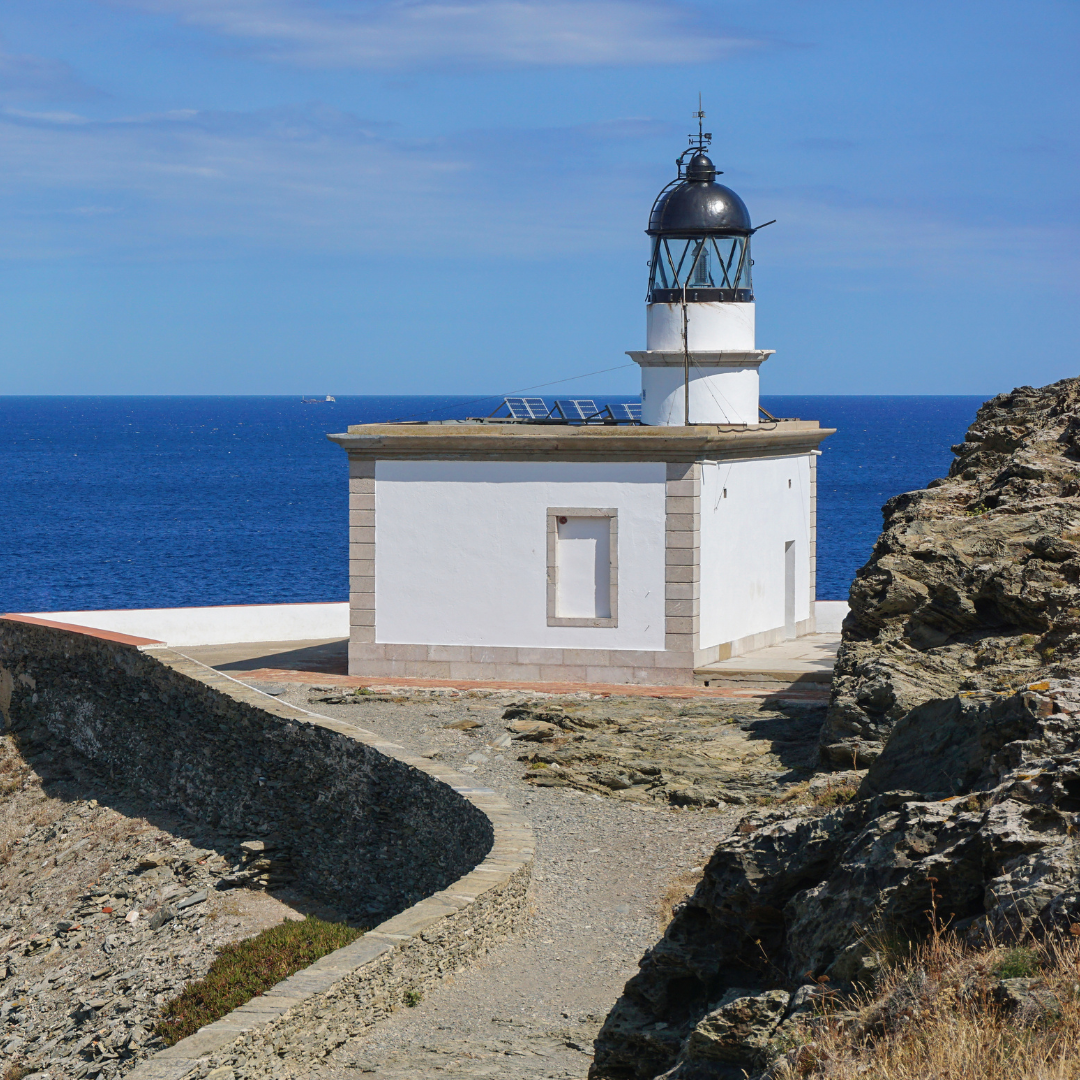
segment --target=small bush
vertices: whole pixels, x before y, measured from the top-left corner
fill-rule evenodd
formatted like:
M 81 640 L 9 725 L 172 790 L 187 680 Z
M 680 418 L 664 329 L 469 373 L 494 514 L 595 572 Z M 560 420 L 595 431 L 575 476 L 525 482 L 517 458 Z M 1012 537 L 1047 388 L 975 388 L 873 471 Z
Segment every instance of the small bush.
M 23 1078 L 39 1070 L 33 1066 L 12 1063 L 5 1068 L 2 1076 L 2 1080 L 23 1080 Z
M 167 1003 L 155 1031 L 168 1045 L 172 1045 L 269 989 L 284 979 L 331 952 L 350 943 L 364 932 L 360 929 L 309 917 L 301 921 L 288 920 L 253 937 L 224 946 L 204 978 L 188 984 L 178 996 Z
M 1041 967 L 1039 954 L 1033 949 L 1024 947 L 1014 947 L 1006 950 L 994 970 L 995 974 L 1004 979 L 1022 977 L 1032 977 L 1038 974 Z
M 857 794 L 858 784 L 844 783 L 834 786 L 829 782 L 825 788 L 813 794 L 810 799 L 817 807 L 832 808 L 852 802 Z
M 416 989 L 408 989 L 404 995 L 404 1002 L 406 1006 L 411 1008 L 419 1005 L 422 999 L 422 995 L 420 991 Z

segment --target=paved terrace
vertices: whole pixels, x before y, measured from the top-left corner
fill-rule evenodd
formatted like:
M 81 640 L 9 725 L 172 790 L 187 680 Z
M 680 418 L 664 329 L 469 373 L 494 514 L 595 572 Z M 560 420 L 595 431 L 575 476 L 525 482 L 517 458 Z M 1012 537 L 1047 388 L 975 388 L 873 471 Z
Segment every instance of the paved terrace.
M 329 685 L 348 687 L 443 687 L 461 689 L 517 689 L 556 693 L 586 692 L 632 696 L 761 698 L 779 695 L 802 699 L 827 699 L 840 634 L 815 634 L 732 658 L 696 671 L 697 685 L 652 687 L 639 685 L 393 678 L 382 676 L 351 676 L 347 674 L 348 639 L 325 639 L 283 642 L 256 642 L 188 647 L 182 651 L 192 658 L 243 681 Z

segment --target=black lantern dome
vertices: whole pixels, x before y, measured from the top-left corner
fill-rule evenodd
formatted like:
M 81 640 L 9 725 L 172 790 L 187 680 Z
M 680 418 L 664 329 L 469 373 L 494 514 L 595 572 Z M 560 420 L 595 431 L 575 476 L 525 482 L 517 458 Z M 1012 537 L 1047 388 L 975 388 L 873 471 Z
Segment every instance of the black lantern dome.
M 697 138 L 691 136 L 691 146 L 677 159 L 678 175 L 658 194 L 651 211 L 647 233 L 653 238 L 648 303 L 674 304 L 720 302 L 748 303 L 754 301 L 751 278 L 750 237 L 755 231 L 746 205 L 733 190 L 715 181 L 718 171 L 705 151 L 711 136 L 699 131 Z
M 741 198 L 731 189 L 715 181 L 717 171 L 710 158 L 700 148 L 689 161 L 679 182 L 660 194 L 652 210 L 647 231 L 650 236 L 690 237 L 702 235 L 747 236 L 753 231 L 748 210 Z

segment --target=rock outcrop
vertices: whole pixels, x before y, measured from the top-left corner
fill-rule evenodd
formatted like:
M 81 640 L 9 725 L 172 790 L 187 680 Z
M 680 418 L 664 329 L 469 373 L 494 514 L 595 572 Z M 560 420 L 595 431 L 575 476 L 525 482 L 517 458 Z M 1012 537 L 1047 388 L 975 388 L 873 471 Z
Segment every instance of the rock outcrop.
M 979 692 L 926 702 L 905 715 L 866 775 L 855 800 L 830 812 L 758 813 L 745 817 L 736 835 L 718 846 L 696 891 L 630 980 L 598 1037 L 592 1080 L 730 1080 L 761 1074 L 783 1047 L 784 1034 L 825 985 L 837 989 L 871 981 L 880 964 L 880 934 L 919 936 L 936 920 L 974 939 L 1008 939 L 1080 917 L 1080 679 L 1041 681 L 1013 695 Z
M 983 404 L 963 443 L 953 447 L 955 458 L 947 479 L 932 480 L 927 489 L 896 496 L 884 506 L 884 529 L 867 564 L 859 571 L 850 591 L 851 612 L 845 623 L 828 716 L 822 735 L 822 756 L 836 768 L 865 767 L 880 751 L 888 732 L 907 711 L 928 700 L 976 690 L 1008 691 L 1041 677 L 1066 677 L 1080 653 L 1080 379 L 1068 379 L 1040 389 L 1022 387 Z

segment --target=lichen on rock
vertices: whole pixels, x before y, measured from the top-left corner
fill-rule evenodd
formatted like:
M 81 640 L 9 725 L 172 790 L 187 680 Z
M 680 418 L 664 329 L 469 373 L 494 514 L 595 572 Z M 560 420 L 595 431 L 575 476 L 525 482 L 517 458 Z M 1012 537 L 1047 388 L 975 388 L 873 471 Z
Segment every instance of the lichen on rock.
M 1067 379 L 1043 388 L 1022 387 L 989 400 L 980 409 L 963 442 L 953 447 L 955 458 L 947 478 L 933 480 L 926 489 L 895 496 L 883 507 L 884 527 L 871 556 L 852 584 L 829 710 L 821 741 L 823 758 L 835 767 L 865 766 L 878 755 L 890 730 L 903 715 L 930 698 L 945 698 L 963 691 L 1009 691 L 1041 677 L 1065 677 L 1080 654 L 1080 379 Z

